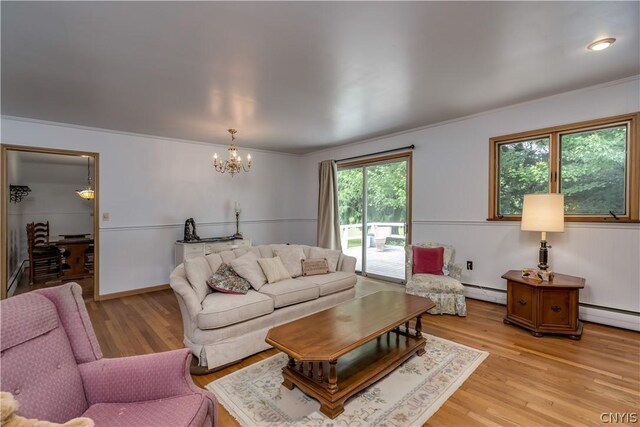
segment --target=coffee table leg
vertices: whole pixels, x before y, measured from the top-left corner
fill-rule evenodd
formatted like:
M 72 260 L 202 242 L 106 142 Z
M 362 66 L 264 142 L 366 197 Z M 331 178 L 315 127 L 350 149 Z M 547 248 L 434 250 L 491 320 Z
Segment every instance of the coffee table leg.
M 422 332 L 421 318 L 420 314 L 416 319 L 416 325 L 415 336 L 418 338 L 422 336 L 421 332 Z M 417 350 L 416 355 L 421 356 L 426 353 L 426 351 L 423 346 Z
M 294 384 L 289 380 L 285 378 L 282 383 L 283 386 L 289 390 L 293 390 L 294 386 Z
M 320 412 L 322 413 L 331 419 L 334 419 L 339 415 L 344 412 L 344 402 L 340 402 L 333 405 L 334 406 L 330 406 L 323 404 L 321 404 L 320 408 Z
M 286 368 L 283 368 L 283 380 L 282 385 L 286 388 L 293 391 L 294 385 L 291 381 L 286 378 L 286 374 L 285 372 Z M 293 357 L 289 357 L 287 367 L 292 370 L 295 369 L 296 365 L 295 359 Z
M 328 390 L 332 395 L 338 391 L 337 380 L 337 360 L 333 360 L 329 362 Z

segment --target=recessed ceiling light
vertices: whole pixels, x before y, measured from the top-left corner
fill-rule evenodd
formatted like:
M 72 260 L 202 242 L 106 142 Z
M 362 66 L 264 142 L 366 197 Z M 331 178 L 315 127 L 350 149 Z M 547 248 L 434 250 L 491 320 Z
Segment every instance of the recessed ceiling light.
M 606 39 L 601 39 L 594 42 L 590 44 L 587 48 L 588 49 L 594 51 L 598 51 L 603 50 L 607 48 L 613 44 L 616 40 L 615 38 L 604 38 Z

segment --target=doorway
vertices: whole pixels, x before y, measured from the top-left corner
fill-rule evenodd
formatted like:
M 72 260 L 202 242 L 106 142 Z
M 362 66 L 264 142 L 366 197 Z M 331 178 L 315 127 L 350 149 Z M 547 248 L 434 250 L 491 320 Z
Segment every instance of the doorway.
M 356 258 L 356 271 L 365 276 L 399 282 L 405 282 L 405 246 L 410 243 L 411 229 L 411 175 L 412 153 L 408 152 L 353 162 L 338 164 L 338 199 L 341 241 L 343 252 Z
M 99 300 L 98 270 L 99 264 L 98 199 L 99 153 L 6 145 L 2 145 L 1 160 L 2 195 L 1 272 L 1 295 L 3 299 L 14 295 L 69 282 L 77 282 L 82 286 L 84 301 Z

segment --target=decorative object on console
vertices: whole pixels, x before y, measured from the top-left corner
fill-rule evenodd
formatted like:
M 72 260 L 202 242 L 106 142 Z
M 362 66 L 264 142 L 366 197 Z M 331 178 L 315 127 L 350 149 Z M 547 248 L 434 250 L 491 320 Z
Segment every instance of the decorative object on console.
M 527 268 L 522 269 L 522 278 L 537 279 L 544 281 L 553 281 L 554 273 L 550 270 L 543 270 Z
M 23 198 L 27 196 L 32 190 L 28 186 L 24 185 L 10 185 L 10 201 L 16 204 L 21 202 Z
M 528 194 L 524 196 L 522 215 L 521 230 L 526 231 L 537 231 L 541 232 L 541 246 L 539 252 L 539 262 L 538 267 L 542 270 L 547 270 L 549 267 L 547 263 L 548 259 L 548 248 L 552 247 L 547 245 L 546 236 L 547 232 L 564 232 L 564 195 L 555 193 L 547 193 L 545 194 Z
M 196 232 L 196 226 L 195 222 L 193 218 L 189 218 L 185 221 L 184 230 L 184 235 L 183 240 L 184 242 L 188 242 L 199 241 L 200 239 Z
M 87 188 L 79 190 L 76 190 L 76 193 L 82 198 L 86 200 L 93 200 L 95 196 L 94 190 L 93 190 L 92 186 L 92 182 L 90 172 L 90 157 L 88 156 L 87 155 L 88 173 L 87 179 L 88 183 Z
M 242 238 L 242 234 L 239 230 L 239 217 L 241 212 L 241 208 L 240 203 L 236 201 L 234 205 L 235 214 L 236 220 L 236 232 L 233 236 L 233 237 L 238 238 Z
M 309 276 L 329 273 L 328 262 L 326 258 L 314 259 L 309 258 L 301 260 L 302 276 Z
M 235 139 L 236 129 L 231 128 L 227 130 L 231 135 L 231 143 L 228 149 L 229 159 L 225 161 L 218 160 L 218 154 L 214 152 L 213 163 L 215 170 L 221 173 L 229 172 L 233 178 L 233 176 L 243 170 L 248 173 L 252 165 L 252 161 L 250 153 L 247 156 L 247 166 L 245 166 L 240 155 L 238 155 L 237 148 L 233 142 Z

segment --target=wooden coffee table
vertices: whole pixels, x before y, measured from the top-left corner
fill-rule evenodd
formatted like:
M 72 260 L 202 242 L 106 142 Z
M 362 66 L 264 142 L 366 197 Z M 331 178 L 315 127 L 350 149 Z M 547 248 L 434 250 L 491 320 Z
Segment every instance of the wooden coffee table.
M 320 412 L 333 419 L 344 411 L 344 402 L 350 397 L 385 376 L 415 353 L 419 355 L 424 354 L 425 340 L 421 333 L 421 315 L 435 306 L 430 299 L 393 291 L 382 291 L 364 297 L 351 300 L 334 307 L 271 329 L 267 334 L 266 342 L 287 354 L 289 358 L 287 365 L 283 368 L 283 385 L 290 390 L 296 386 L 305 393 L 319 400 L 321 404 Z M 416 318 L 415 332 L 409 331 L 409 320 Z

